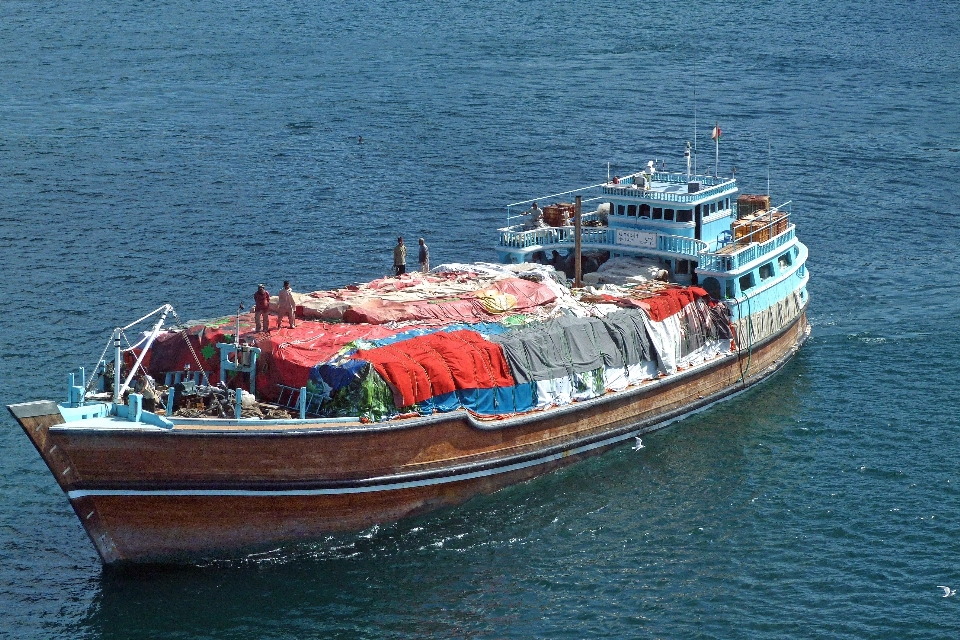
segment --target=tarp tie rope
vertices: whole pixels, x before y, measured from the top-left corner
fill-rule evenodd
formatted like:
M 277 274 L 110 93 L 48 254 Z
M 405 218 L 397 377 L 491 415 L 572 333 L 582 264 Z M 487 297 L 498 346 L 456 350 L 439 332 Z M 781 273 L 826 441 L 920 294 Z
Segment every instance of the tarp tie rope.
M 170 309 L 174 316 L 176 327 L 180 328 L 180 333 L 184 339 L 197 365 L 198 369 L 202 374 L 204 382 L 209 385 L 208 373 L 205 371 L 201 362 L 188 337 L 187 332 L 188 327 L 184 324 L 174 309 L 171 307 Z

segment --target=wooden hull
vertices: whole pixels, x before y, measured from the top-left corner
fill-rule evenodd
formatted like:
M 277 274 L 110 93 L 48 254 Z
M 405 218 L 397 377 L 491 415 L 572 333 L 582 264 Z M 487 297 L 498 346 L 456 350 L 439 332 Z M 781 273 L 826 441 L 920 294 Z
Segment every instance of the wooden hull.
M 463 411 L 377 424 L 300 424 L 232 422 L 206 425 L 179 424 L 172 430 L 134 428 L 106 429 L 84 428 L 83 421 L 64 423 L 55 403 L 46 401 L 9 406 L 60 484 L 104 562 L 185 561 L 228 554 L 282 542 L 315 539 L 330 531 L 354 530 L 455 504 L 536 476 L 604 450 L 741 391 L 769 377 L 785 364 L 810 333 L 803 311 L 792 323 L 751 350 L 746 378 L 747 354 L 729 354 L 691 370 L 573 405 L 501 420 L 480 421 Z

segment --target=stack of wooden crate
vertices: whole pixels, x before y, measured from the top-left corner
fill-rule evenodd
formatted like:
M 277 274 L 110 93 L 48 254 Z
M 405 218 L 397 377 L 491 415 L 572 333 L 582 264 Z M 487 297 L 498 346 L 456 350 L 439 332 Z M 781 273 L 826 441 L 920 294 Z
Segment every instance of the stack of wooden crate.
M 770 195 L 754 195 L 742 194 L 737 199 L 738 218 L 742 218 L 751 216 L 760 211 L 767 211 L 770 207 Z
M 563 227 L 573 224 L 574 210 L 575 205 L 572 203 L 555 203 L 543 206 L 544 222 L 548 225 L 554 227 Z
M 787 215 L 778 211 L 771 212 L 759 211 L 754 214 L 742 217 L 733 223 L 733 236 L 737 244 L 745 244 L 751 242 L 764 242 L 787 230 Z

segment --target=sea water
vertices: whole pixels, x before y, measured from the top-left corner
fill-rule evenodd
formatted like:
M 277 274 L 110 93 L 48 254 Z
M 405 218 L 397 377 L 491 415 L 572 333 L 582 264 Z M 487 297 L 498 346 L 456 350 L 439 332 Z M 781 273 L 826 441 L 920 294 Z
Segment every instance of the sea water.
M 597 182 L 663 160 L 668 170 L 684 170 L 684 144 L 695 143 L 699 169 L 737 175 L 743 190 L 790 202 L 801 239 L 809 246 L 812 339 L 773 381 L 728 402 L 609 454 L 435 514 L 222 563 L 121 571 L 105 570 L 60 489 L 10 415 L 0 418 L 0 636 L 65 638 L 562 637 L 660 638 L 952 638 L 960 634 L 960 601 L 937 586 L 960 587 L 960 421 L 957 417 L 960 205 L 960 14 L 955 3 L 837 3 L 377 2 L 9 2 L 0 14 L 0 404 L 64 397 L 67 371 L 96 363 L 111 330 L 169 301 L 184 320 L 230 314 L 263 282 L 274 292 L 285 278 L 303 292 L 387 275 L 396 236 L 427 239 L 433 263 L 490 259 L 507 203 Z M 720 124 L 719 163 L 709 131 Z

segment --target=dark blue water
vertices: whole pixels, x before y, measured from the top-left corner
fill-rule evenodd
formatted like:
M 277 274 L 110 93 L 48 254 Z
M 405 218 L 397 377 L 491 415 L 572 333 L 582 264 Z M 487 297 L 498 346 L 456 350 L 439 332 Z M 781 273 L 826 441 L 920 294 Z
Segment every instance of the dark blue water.
M 105 571 L 58 486 L 12 418 L 0 415 L 0 636 L 62 638 L 562 637 L 665 638 L 953 638 L 960 634 L 960 596 L 944 599 L 939 584 L 960 588 L 960 419 L 957 414 L 960 206 L 960 14 L 956 2 L 616 4 L 596 2 L 150 3 L 5 1 L 0 11 L 0 404 L 63 396 L 67 370 L 96 360 L 112 328 L 170 301 L 185 319 L 224 314 L 252 295 L 256 283 L 290 279 L 301 292 L 387 274 L 395 236 L 427 237 L 434 262 L 489 259 L 506 203 L 597 182 L 607 170 L 622 174 L 657 156 L 678 171 L 697 116 L 701 168 L 714 163 L 709 128 L 722 124 L 721 173 L 736 167 L 746 192 L 771 191 L 775 202 L 791 200 L 801 236 L 810 248 L 813 338 L 786 370 L 764 387 L 648 438 L 640 453 L 627 448 L 438 514 L 219 565 L 145 571 Z

